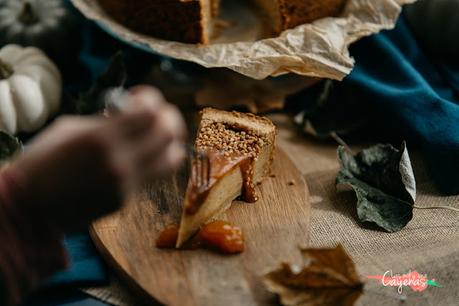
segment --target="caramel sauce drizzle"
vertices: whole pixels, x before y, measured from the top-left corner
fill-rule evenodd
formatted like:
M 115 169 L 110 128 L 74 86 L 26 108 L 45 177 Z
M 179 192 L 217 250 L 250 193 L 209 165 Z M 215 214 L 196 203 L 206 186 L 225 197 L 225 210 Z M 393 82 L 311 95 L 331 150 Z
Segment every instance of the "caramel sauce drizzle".
M 244 242 L 244 236 L 240 228 L 228 222 L 219 220 L 204 225 L 194 237 L 185 243 L 182 249 L 188 250 L 192 250 L 200 248 L 204 248 L 213 250 L 223 254 L 235 254 L 243 252 L 245 247 Z M 156 247 L 161 248 L 175 249 L 179 229 L 177 225 L 171 225 L 161 232 L 160 236 L 156 239 Z
M 212 187 L 225 175 L 236 167 L 240 167 L 243 181 L 242 190 L 242 199 L 249 203 L 253 203 L 257 201 L 258 197 L 253 180 L 254 173 L 253 164 L 255 160 L 251 157 L 235 153 L 228 156 L 218 152 L 213 152 L 209 151 L 207 153 L 209 157 L 211 167 L 209 184 L 204 187 L 196 186 L 190 181 L 188 186 L 187 193 L 188 201 L 184 211 L 190 215 L 196 214 L 205 201 Z

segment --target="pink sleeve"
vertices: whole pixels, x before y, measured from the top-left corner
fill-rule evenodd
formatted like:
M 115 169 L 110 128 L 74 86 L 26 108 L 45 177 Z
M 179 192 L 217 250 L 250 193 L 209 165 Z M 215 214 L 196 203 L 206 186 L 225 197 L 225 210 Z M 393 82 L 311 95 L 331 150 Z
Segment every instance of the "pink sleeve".
M 20 302 L 23 297 L 38 286 L 42 281 L 56 272 L 63 269 L 67 266 L 67 258 L 62 243 L 62 235 L 51 227 L 47 222 L 27 211 L 18 202 L 20 194 L 28 191 L 23 189 L 21 174 L 11 167 L 0 171 L 0 305 L 15 305 Z

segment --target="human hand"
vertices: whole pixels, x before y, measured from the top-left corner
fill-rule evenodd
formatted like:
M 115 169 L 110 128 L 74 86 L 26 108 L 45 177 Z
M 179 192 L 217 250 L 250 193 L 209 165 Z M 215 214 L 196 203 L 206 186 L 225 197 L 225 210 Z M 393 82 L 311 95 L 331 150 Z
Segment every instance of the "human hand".
M 26 210 L 48 220 L 63 231 L 72 231 L 86 226 L 94 219 L 118 209 L 129 194 L 144 182 L 163 176 L 177 168 L 184 156 L 183 142 L 185 137 L 185 125 L 179 111 L 170 104 L 166 103 L 162 95 L 155 88 L 140 86 L 131 90 L 130 105 L 124 113 L 108 118 L 100 116 L 86 117 L 64 117 L 59 119 L 33 141 L 27 152 L 10 166 L 22 176 L 20 202 Z

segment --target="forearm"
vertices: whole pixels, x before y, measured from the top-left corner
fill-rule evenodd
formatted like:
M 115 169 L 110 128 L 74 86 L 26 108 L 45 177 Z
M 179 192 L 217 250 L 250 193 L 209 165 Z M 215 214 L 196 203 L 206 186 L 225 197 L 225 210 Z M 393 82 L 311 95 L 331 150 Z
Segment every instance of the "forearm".
M 38 286 L 44 279 L 66 266 L 66 256 L 61 241 L 61 235 L 34 212 L 27 210 L 28 205 L 21 204 L 22 194 L 28 190 L 21 190 L 21 176 L 12 169 L 7 169 L 0 172 L 0 299 L 1 305 L 14 305 L 20 302 L 23 297 Z

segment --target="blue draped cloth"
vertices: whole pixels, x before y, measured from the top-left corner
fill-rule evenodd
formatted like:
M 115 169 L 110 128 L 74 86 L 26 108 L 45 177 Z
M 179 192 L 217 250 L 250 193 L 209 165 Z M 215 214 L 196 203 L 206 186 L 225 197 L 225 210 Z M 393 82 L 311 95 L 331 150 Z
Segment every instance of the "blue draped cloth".
M 425 157 L 433 180 L 441 191 L 448 194 L 459 194 L 459 65 L 442 63 L 441 59 L 431 58 L 422 50 L 412 34 L 404 18 L 400 18 L 394 30 L 384 32 L 364 39 L 352 46 L 350 51 L 356 62 L 354 70 L 344 81 L 334 85 L 335 92 L 331 95 L 332 99 L 338 99 L 344 103 L 350 102 L 361 109 L 367 109 L 380 129 L 393 138 L 404 138 L 410 144 L 420 147 Z

